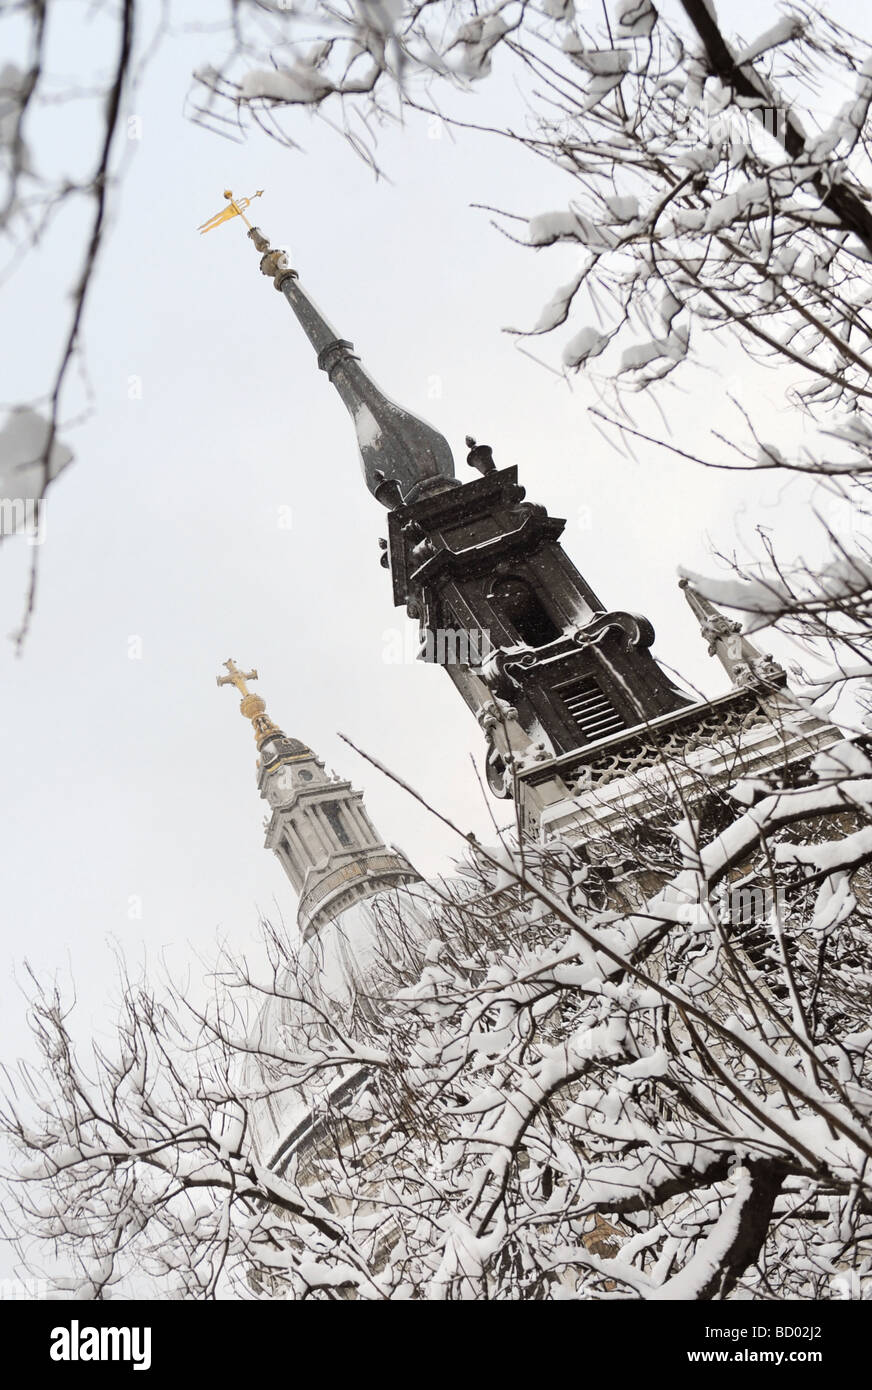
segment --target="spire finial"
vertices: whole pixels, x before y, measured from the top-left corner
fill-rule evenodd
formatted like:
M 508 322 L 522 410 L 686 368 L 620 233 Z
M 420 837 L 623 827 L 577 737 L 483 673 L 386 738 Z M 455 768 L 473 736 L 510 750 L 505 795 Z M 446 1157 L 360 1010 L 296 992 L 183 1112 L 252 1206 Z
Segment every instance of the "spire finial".
M 286 298 L 317 355 L 318 367 L 325 371 L 353 418 L 368 488 L 389 509 L 459 485 L 454 473 L 453 455 L 445 438 L 435 429 L 386 397 L 362 366 L 349 340 L 337 334 L 299 283 L 299 273 L 291 267 L 286 251 L 272 247 L 267 237 L 244 216 L 251 199 L 235 199 L 230 190 L 224 190 L 228 205 L 200 227 L 201 234 L 238 215 L 246 223 L 248 237 L 261 255 L 260 270 Z
M 216 676 L 216 683 L 219 687 L 228 684 L 235 686 L 242 696 L 240 703 L 240 713 L 252 722 L 254 735 L 258 746 L 268 737 L 281 734 L 281 730 L 267 717 L 265 702 L 261 696 L 248 690 L 246 682 L 259 679 L 256 668 L 246 672 L 240 670 L 232 658 L 223 663 L 228 672 L 226 676 Z
M 233 659 L 229 659 L 224 663 L 229 675 L 216 677 L 216 685 L 221 686 L 232 683 L 244 697 L 249 694 L 246 683 L 247 681 L 259 679 L 257 670 L 253 669 L 246 673 L 239 670 Z
M 202 235 L 238 215 L 249 229 L 253 226 L 243 211 L 250 206 L 254 198 L 260 198 L 265 190 L 258 190 L 250 197 L 234 198 L 231 190 L 225 188 L 224 196 L 228 201 L 226 206 L 197 228 Z
M 495 471 L 496 466 L 493 457 L 492 447 L 488 445 L 479 445 L 473 436 L 467 434 L 465 442 L 469 451 L 466 461 L 468 465 L 476 469 L 484 476 Z

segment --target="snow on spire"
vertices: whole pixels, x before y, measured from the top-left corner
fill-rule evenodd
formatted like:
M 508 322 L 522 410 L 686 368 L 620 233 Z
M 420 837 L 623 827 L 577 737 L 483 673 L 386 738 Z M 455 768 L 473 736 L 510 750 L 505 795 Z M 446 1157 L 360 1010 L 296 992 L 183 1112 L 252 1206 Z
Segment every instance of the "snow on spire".
M 685 576 L 678 580 L 691 609 L 697 618 L 703 638 L 707 641 L 709 655 L 717 656 L 734 686 L 743 686 L 761 682 L 769 684 L 783 684 L 786 678 L 783 668 L 769 655 L 761 652 L 743 633 L 740 623 L 729 619 L 717 609 L 713 603 L 693 587 L 690 579 Z
M 283 293 L 317 355 L 318 366 L 325 371 L 349 411 L 355 427 L 367 487 L 387 509 L 460 485 L 454 476 L 453 454 L 447 441 L 436 429 L 390 400 L 373 381 L 354 352 L 352 343 L 338 334 L 300 285 L 298 274 L 290 266 L 286 252 L 272 248 L 258 227 L 251 227 L 247 235 L 262 254 L 261 271 L 273 279 L 275 287 Z
M 236 199 L 229 188 L 223 193 L 228 204 L 199 227 L 201 235 L 238 216 L 248 229 L 247 235 L 261 254 L 261 270 L 285 296 L 317 355 L 318 366 L 325 371 L 351 414 L 357 435 L 366 483 L 373 495 L 389 510 L 410 501 L 460 485 L 455 477 L 452 451 L 446 439 L 430 425 L 391 401 L 372 380 L 354 353 L 352 342 L 339 336 L 299 284 L 298 274 L 290 265 L 286 252 L 273 248 L 259 228 L 251 224 L 245 211 L 264 190 L 258 190 L 252 197 Z

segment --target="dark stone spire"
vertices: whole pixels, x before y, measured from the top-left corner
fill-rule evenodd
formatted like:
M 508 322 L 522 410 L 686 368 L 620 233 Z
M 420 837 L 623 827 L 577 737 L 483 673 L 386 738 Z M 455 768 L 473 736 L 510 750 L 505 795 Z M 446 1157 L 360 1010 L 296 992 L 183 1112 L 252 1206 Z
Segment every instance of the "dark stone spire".
M 319 367 L 327 373 L 351 415 L 357 435 L 367 487 L 388 508 L 457 486 L 451 449 L 444 437 L 434 428 L 391 401 L 372 380 L 353 351 L 353 344 L 340 336 L 325 319 L 301 285 L 284 252 L 273 249 L 256 226 L 247 233 L 262 254 L 261 272 L 272 277 L 276 288 L 283 293 L 315 351 Z
M 461 484 L 455 477 L 450 447 L 440 434 L 387 399 L 367 375 L 347 340 L 340 338 L 305 293 L 284 252 L 274 249 L 255 226 L 247 233 L 261 255 L 261 270 L 285 296 L 355 422 L 368 488 L 388 511 L 388 539 L 380 561 L 390 570 L 395 602 L 420 623 L 423 658 L 443 665 L 485 733 L 488 743 L 487 778 L 496 795 L 517 797 L 526 828 L 537 831 L 547 810 L 569 796 L 565 772 L 576 781 L 576 768 L 592 748 L 622 740 L 632 731 L 674 714 L 690 703 L 650 655 L 654 632 L 645 618 L 622 611 L 608 611 L 558 543 L 566 523 L 526 500 L 515 467 L 496 468 L 491 447 L 467 436 L 467 464 L 481 476 Z

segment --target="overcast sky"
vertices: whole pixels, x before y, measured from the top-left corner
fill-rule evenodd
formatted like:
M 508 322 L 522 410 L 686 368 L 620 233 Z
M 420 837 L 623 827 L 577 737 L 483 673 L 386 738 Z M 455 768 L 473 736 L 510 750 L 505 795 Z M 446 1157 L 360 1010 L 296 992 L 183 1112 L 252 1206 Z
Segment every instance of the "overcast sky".
M 24 960 L 75 979 L 88 1017 L 103 1018 L 114 970 L 109 942 L 117 939 L 133 959 L 167 952 L 177 967 L 221 933 L 247 948 L 261 912 L 295 921 L 295 896 L 264 842 L 253 739 L 234 692 L 215 688 L 225 658 L 258 668 L 270 716 L 363 790 L 374 823 L 427 873 L 447 866 L 458 844 L 448 831 L 339 741 L 340 729 L 412 783 L 435 805 L 484 839 L 493 832 L 471 759 L 481 771 L 484 747 L 476 724 L 439 668 L 387 660 L 409 620 L 392 606 L 388 574 L 377 563 L 385 515 L 363 486 L 352 426 L 283 299 L 258 272 L 258 258 L 236 223 L 199 238 L 196 226 L 220 207 L 225 185 L 241 195 L 265 188 L 256 219 L 275 243 L 288 248 L 305 286 L 390 395 L 443 430 L 466 482 L 464 434 L 492 444 L 498 465 L 517 464 L 529 497 L 568 519 L 565 548 L 608 606 L 646 612 L 657 630 L 656 654 L 714 695 L 725 688 L 675 583 L 679 563 L 712 571 L 711 547 L 728 549 L 759 522 L 802 537 L 804 495 L 798 484 L 704 470 L 650 448 L 631 461 L 607 445 L 588 417 L 592 388 L 538 366 L 502 328 L 529 325 L 576 264 L 572 251 L 527 251 L 497 233 L 477 202 L 528 215 L 566 206 L 573 190 L 563 175 L 498 141 L 453 138 L 422 120 L 382 132 L 379 152 L 392 181 L 378 181 L 324 124 L 300 118 L 301 153 L 289 152 L 260 134 L 233 145 L 185 119 L 192 67 L 220 53 L 220 37 L 193 33 L 162 43 L 131 103 L 140 121 L 88 313 L 85 336 L 91 412 L 77 423 L 82 392 L 71 391 L 64 436 L 77 457 L 50 494 L 36 618 L 20 659 L 9 641 L 0 646 L 3 755 L 4 966 L 0 989 L 6 1059 L 26 1046 L 22 1005 L 13 978 Z M 2 393 L 6 406 L 43 391 L 67 294 L 71 244 L 80 225 L 73 216 L 58 224 L 39 255 L 7 287 Z M 698 428 L 701 442 L 719 422 L 723 362 L 669 406 L 676 429 Z M 31 552 L 19 538 L 0 546 L 0 632 L 19 625 Z M 75 108 L 45 115 L 59 168 L 73 159 L 87 119 Z M 92 38 L 81 28 L 65 36 L 65 70 L 94 59 Z M 797 422 L 767 405 L 774 439 L 790 438 Z M 760 6 L 739 5 L 748 36 L 760 26 Z M 561 334 L 535 352 L 559 362 Z M 755 405 L 768 386 L 748 382 Z

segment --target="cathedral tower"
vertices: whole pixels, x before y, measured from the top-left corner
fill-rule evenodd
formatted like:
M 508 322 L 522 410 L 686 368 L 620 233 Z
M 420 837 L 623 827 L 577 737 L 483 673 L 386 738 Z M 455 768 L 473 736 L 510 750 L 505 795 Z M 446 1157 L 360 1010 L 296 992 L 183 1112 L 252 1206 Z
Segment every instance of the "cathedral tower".
M 271 808 L 265 843 L 276 855 L 299 898 L 298 923 L 304 941 L 354 903 L 389 888 L 416 881 L 419 877 L 401 851 L 386 845 L 368 816 L 361 793 L 353 789 L 350 783 L 326 771 L 322 760 L 304 743 L 285 734 L 269 719 L 263 698 L 247 689 L 247 682 L 257 679 L 257 670 L 242 673 L 231 659 L 224 663 L 228 674 L 216 678 L 218 686 L 232 684 L 241 692 L 240 712 L 251 721 L 258 751 L 257 776 L 258 790 Z
M 804 760 L 842 735 L 802 707 L 786 689 L 785 673 L 753 650 L 703 598 L 689 590 L 687 596 L 715 655 L 720 655 L 733 688 L 719 699 L 694 701 L 675 686 L 651 654 L 654 630 L 643 615 L 607 609 L 559 544 L 565 523 L 526 498 L 514 467 L 497 468 L 490 447 L 468 439 L 467 464 L 481 476 L 463 484 L 456 478 L 451 448 L 437 431 L 390 401 L 368 375 L 348 340 L 339 336 L 315 306 L 283 251 L 273 249 L 258 228 L 247 225 L 263 271 L 287 301 L 354 422 L 367 487 L 388 512 L 381 564 L 390 571 L 394 603 L 420 624 L 422 658 L 442 664 L 482 729 L 487 743 L 486 776 L 494 795 L 513 798 L 525 833 L 582 841 L 636 815 L 655 781 L 672 787 L 680 801 L 703 768 L 708 787 Z M 228 216 L 243 212 L 229 195 Z
M 248 233 L 262 255 L 261 268 L 287 300 L 354 422 L 367 486 L 388 511 L 388 536 L 381 562 L 390 569 L 394 602 L 419 623 L 423 658 L 442 664 L 484 731 L 488 747 L 486 776 L 494 794 L 522 801 L 532 827 L 548 805 L 564 800 L 569 788 L 557 762 L 609 736 L 679 710 L 688 703 L 650 655 L 654 631 L 644 616 L 607 610 L 559 544 L 566 522 L 527 500 L 514 467 L 496 468 L 489 447 L 469 441 L 468 465 L 483 476 L 462 484 L 455 476 L 451 447 L 437 431 L 391 402 L 369 377 L 349 342 L 332 329 L 303 288 L 285 253 L 272 249 L 257 227 Z M 521 786 L 521 772 L 535 764 L 540 773 Z

